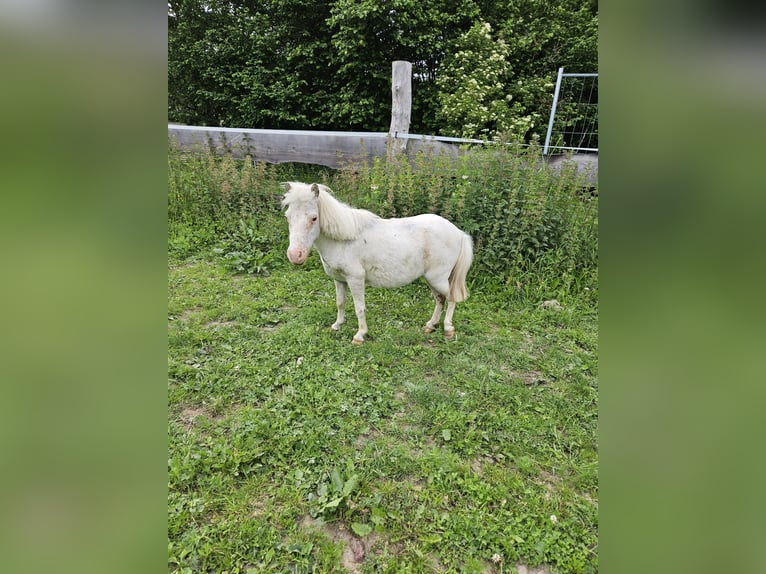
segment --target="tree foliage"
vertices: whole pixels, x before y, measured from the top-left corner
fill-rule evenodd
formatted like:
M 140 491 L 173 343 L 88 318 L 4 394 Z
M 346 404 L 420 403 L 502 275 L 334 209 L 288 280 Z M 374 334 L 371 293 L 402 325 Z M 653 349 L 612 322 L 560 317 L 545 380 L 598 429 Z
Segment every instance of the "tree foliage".
M 476 24 L 459 38 L 455 44 L 456 50 L 445 58 L 436 81 L 439 92 L 440 116 L 445 134 L 462 137 L 487 136 L 500 132 L 518 132 L 523 136 L 529 123 L 527 118 L 519 115 L 519 105 L 510 106 L 512 98 L 502 82 L 508 76 L 510 68 L 508 47 L 503 39 L 492 39 L 490 23 L 481 22 Z
M 391 61 L 404 59 L 413 63 L 412 132 L 482 136 L 504 132 L 528 139 L 537 133 L 549 108 L 555 72 L 560 65 L 577 72 L 597 70 L 597 5 L 587 0 L 439 0 L 168 0 L 168 116 L 171 121 L 201 125 L 298 129 L 387 130 L 390 120 L 390 87 Z

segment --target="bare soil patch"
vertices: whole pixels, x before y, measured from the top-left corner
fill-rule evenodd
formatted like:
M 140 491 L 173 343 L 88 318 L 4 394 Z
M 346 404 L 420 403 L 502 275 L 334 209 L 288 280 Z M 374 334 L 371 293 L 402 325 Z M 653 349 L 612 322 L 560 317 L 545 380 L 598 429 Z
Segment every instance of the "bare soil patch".
M 362 538 L 358 537 L 341 522 L 329 523 L 314 519 L 307 515 L 300 520 L 300 527 L 309 530 L 319 530 L 335 543 L 341 543 L 343 547 L 341 566 L 351 574 L 360 574 L 362 570 L 362 564 L 368 555 L 386 550 L 397 553 L 401 550 L 399 546 L 391 543 L 383 536 L 374 532 Z
M 219 420 L 223 417 L 219 416 L 213 415 L 209 410 L 202 406 L 196 406 L 194 407 L 187 407 L 182 410 L 180 417 L 180 423 L 183 428 L 188 431 L 195 425 L 196 419 L 202 416 L 211 420 Z
M 231 320 L 229 321 L 211 321 L 205 324 L 204 327 L 210 329 L 214 329 L 230 327 L 236 325 L 238 322 Z

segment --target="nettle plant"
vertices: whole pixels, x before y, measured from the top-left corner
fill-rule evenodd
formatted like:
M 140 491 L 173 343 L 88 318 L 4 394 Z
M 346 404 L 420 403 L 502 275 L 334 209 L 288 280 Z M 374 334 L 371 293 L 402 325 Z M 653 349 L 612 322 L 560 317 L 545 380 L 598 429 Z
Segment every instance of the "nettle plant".
M 490 23 L 478 22 L 458 39 L 455 51 L 447 56 L 440 70 L 436 83 L 439 90 L 440 116 L 446 135 L 470 138 L 483 137 L 491 139 L 501 135 L 507 139 L 520 139 L 532 126 L 532 117 L 523 114 L 521 103 L 513 102 L 513 96 L 507 93 L 503 81 L 512 74 L 509 59 L 510 49 L 502 38 L 493 39 Z

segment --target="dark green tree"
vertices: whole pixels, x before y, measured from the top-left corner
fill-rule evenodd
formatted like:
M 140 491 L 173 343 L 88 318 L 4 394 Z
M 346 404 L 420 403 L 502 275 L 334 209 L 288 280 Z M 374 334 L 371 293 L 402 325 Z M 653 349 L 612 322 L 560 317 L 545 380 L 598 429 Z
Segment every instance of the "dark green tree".
M 321 113 L 330 103 L 335 86 L 334 75 L 330 62 L 331 48 L 326 20 L 329 13 L 329 2 L 303 0 L 239 1 L 207 0 L 169 0 L 168 28 L 169 44 L 168 65 L 169 119 L 186 123 L 240 127 L 299 128 L 322 128 L 325 119 Z
M 466 43 L 466 35 L 479 21 L 490 24 L 493 44 L 501 48 L 505 61 L 492 68 L 499 75 L 487 102 L 501 122 L 490 120 L 478 130 L 503 131 L 505 125 L 527 140 L 540 131 L 549 111 L 556 69 L 563 65 L 570 71 L 595 71 L 597 67 L 597 5 L 591 0 L 385 0 L 168 0 L 168 120 L 192 124 L 243 127 L 324 129 L 385 131 L 390 123 L 390 85 L 391 61 L 402 59 L 413 63 L 412 133 L 472 133 L 457 117 L 444 117 L 444 102 L 459 99 L 466 110 L 473 105 L 461 92 L 465 79 L 458 75 L 459 52 Z

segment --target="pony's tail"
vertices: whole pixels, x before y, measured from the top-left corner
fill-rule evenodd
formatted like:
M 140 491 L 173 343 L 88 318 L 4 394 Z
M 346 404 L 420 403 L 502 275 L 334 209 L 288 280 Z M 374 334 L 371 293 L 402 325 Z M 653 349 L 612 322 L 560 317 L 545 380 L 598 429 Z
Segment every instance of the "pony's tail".
M 449 277 L 449 292 L 448 299 L 452 301 L 459 302 L 464 301 L 469 295 L 466 285 L 466 277 L 473 260 L 473 242 L 469 234 L 463 234 L 459 255 Z

